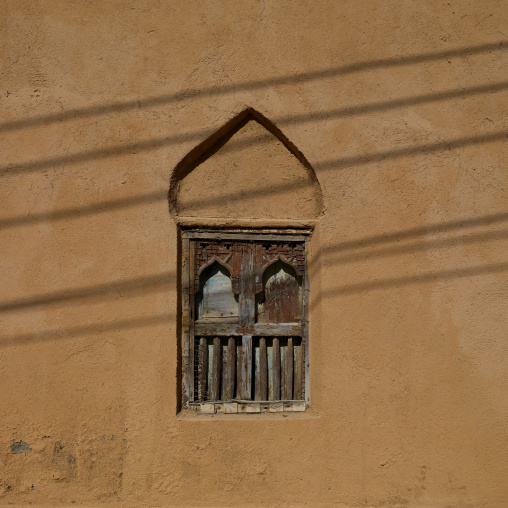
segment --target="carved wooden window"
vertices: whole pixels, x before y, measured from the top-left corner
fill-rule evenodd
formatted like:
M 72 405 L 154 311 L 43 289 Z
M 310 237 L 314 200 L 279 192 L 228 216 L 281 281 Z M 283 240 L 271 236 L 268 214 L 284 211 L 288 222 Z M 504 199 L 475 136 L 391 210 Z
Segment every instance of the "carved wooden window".
M 186 230 L 182 232 L 183 242 L 183 334 L 184 340 L 183 369 L 184 406 L 206 413 L 225 412 L 302 411 L 307 407 L 309 398 L 308 375 L 308 334 L 307 311 L 309 285 L 307 276 L 306 255 L 308 235 L 283 231 L 260 233 L 245 233 L 229 231 L 214 232 Z

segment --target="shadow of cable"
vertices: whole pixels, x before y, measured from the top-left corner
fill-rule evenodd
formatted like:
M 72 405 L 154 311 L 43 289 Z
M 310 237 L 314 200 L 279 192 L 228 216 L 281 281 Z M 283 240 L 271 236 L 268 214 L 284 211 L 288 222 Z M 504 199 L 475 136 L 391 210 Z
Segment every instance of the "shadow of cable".
M 311 302 L 311 309 L 316 305 L 329 298 L 340 296 L 359 294 L 369 291 L 389 289 L 432 282 L 439 282 L 452 279 L 497 273 L 508 271 L 508 263 L 482 265 L 457 269 L 424 273 L 416 275 L 368 281 L 360 283 L 356 283 L 323 290 L 318 295 L 312 295 Z M 0 347 L 12 346 L 37 343 L 43 341 L 74 338 L 85 335 L 103 333 L 163 324 L 176 325 L 176 316 L 171 314 L 157 315 L 109 322 L 43 331 L 0 337 Z
M 473 217 L 444 222 L 420 227 L 407 229 L 378 235 L 374 235 L 326 246 L 321 249 L 324 254 L 332 252 L 342 252 L 348 250 L 378 245 L 384 243 L 405 240 L 417 237 L 431 234 L 442 233 L 459 229 L 488 226 L 508 220 L 508 212 L 502 212 L 478 217 Z
M 289 115 L 285 117 L 279 117 L 274 120 L 277 124 L 283 126 L 339 118 L 384 111 L 393 109 L 444 101 L 460 97 L 465 97 L 488 93 L 494 93 L 508 89 L 508 81 L 460 89 L 456 89 L 424 95 L 412 96 L 399 99 L 395 99 L 342 108 L 338 108 L 320 113 L 296 115 Z
M 482 265 L 464 268 L 441 271 L 431 272 L 409 276 L 381 279 L 345 285 L 334 288 L 323 290 L 318 298 L 323 299 L 336 296 L 359 294 L 368 291 L 384 289 L 391 289 L 411 285 L 421 284 L 429 282 L 438 282 L 452 279 L 497 273 L 501 272 L 508 271 L 508 263 Z
M 331 264 L 340 264 L 366 261 L 370 259 L 400 255 L 449 247 L 460 245 L 470 245 L 476 243 L 487 241 L 499 240 L 508 238 L 508 230 L 500 231 L 482 233 L 443 239 L 433 239 L 428 241 L 416 242 L 399 246 L 395 246 L 380 248 L 373 250 L 370 249 L 346 254 L 342 254 L 339 249 L 335 252 L 331 250 L 326 262 L 327 266 Z
M 0 302 L 0 313 L 13 312 L 41 306 L 51 305 L 57 303 L 72 303 L 81 300 L 87 300 L 87 303 L 91 303 L 95 300 L 102 300 L 105 298 L 120 298 L 128 296 L 135 296 L 165 290 L 176 288 L 176 272 L 167 272 L 162 274 L 143 276 L 125 280 L 116 281 L 80 288 L 71 289 L 35 295 L 6 302 Z
M 167 190 L 161 190 L 140 195 L 112 200 L 99 202 L 89 205 L 64 209 L 48 212 L 39 213 L 27 215 L 20 215 L 12 217 L 0 218 L 0 230 L 15 227 L 27 225 L 67 219 L 81 218 L 92 215 L 111 212 L 128 208 L 167 201 Z
M 203 97 L 213 97 L 245 91 L 253 91 L 280 85 L 296 85 L 317 80 L 338 77 L 375 69 L 398 67 L 457 57 L 463 57 L 506 50 L 508 41 L 501 40 L 495 42 L 441 51 L 371 60 L 324 69 L 299 73 L 291 76 L 282 76 L 228 85 L 185 90 L 177 93 L 167 94 L 141 100 L 137 99 L 108 104 L 73 109 L 68 111 L 11 121 L 0 124 L 0 132 L 6 132 L 25 128 L 78 119 L 87 118 L 114 113 L 118 113 L 161 105 L 165 105 Z
M 313 254 L 313 264 L 323 255 L 327 255 L 327 264 L 337 264 L 354 261 L 362 261 L 369 258 L 395 255 L 456 245 L 507 238 L 508 234 L 507 230 L 482 232 L 442 239 L 432 239 L 432 242 L 420 241 L 408 244 L 383 247 L 383 244 L 422 237 L 432 234 L 455 232 L 464 229 L 489 226 L 508 221 L 508 212 L 500 213 L 445 222 L 378 235 L 369 236 L 350 241 L 340 242 L 322 247 Z M 89 302 L 106 298 L 118 298 L 143 294 L 165 290 L 176 289 L 177 272 L 163 272 L 165 273 L 140 276 L 124 280 L 116 280 L 96 285 L 45 293 L 8 301 L 0 302 L 0 314 L 24 310 L 41 306 L 85 300 Z M 375 250 L 361 250 L 369 247 Z M 347 252 L 356 249 L 356 252 Z
M 85 335 L 106 333 L 157 325 L 164 324 L 169 325 L 173 323 L 175 316 L 168 314 L 166 315 L 148 316 L 117 321 L 111 321 L 67 328 L 59 328 L 51 330 L 0 337 L 0 347 L 16 346 L 29 344 L 31 345 L 42 342 L 59 339 L 67 339 L 76 338 Z
M 508 139 L 508 131 L 499 131 L 492 133 L 478 136 L 459 138 L 426 145 L 417 145 L 396 150 L 391 150 L 358 156 L 346 157 L 316 163 L 313 168 L 317 171 L 325 171 L 343 169 L 348 167 L 365 165 L 376 162 L 395 159 L 417 154 L 424 154 L 501 141 Z M 0 228 L 4 229 L 51 220 L 59 220 L 67 218 L 74 218 L 123 209 L 133 206 L 143 205 L 167 199 L 167 190 L 162 190 L 136 196 L 107 201 L 81 207 L 59 210 L 48 213 L 41 213 L 28 216 L 24 215 L 4 218 L 0 219 Z M 302 187 L 301 182 L 261 187 L 251 191 L 249 195 L 253 197 L 264 195 L 272 195 Z M 216 197 L 204 199 L 200 198 L 186 202 L 186 208 L 198 209 L 215 203 Z M 244 193 L 240 191 L 226 196 L 230 204 L 245 199 Z
M 425 154 L 447 150 L 451 150 L 468 146 L 491 143 L 499 141 L 504 141 L 508 139 L 508 131 L 498 131 L 489 134 L 460 138 L 424 145 L 407 147 L 396 150 L 392 150 L 359 156 L 345 157 L 319 162 L 314 165 L 314 169 L 317 171 L 321 170 L 342 169 L 353 166 L 365 165 L 370 163 L 396 159 L 420 153 Z
M 69 164 L 76 164 L 89 161 L 153 150 L 173 145 L 194 141 L 201 141 L 212 135 L 216 131 L 209 129 L 201 129 L 194 132 L 161 137 L 136 143 L 132 143 L 56 157 L 38 161 L 33 161 L 17 164 L 8 164 L 0 167 L 0 175 L 12 175 L 55 168 Z M 455 97 L 464 97 L 487 93 L 493 93 L 508 89 L 508 81 L 457 90 L 450 90 L 442 92 L 387 101 L 378 102 L 333 110 L 312 114 L 292 115 L 273 119 L 273 122 L 280 127 L 362 114 L 371 112 L 375 112 L 451 99 Z M 242 150 L 249 147 L 270 141 L 272 137 L 268 135 L 264 135 L 240 142 L 231 141 L 221 150 L 225 151 Z

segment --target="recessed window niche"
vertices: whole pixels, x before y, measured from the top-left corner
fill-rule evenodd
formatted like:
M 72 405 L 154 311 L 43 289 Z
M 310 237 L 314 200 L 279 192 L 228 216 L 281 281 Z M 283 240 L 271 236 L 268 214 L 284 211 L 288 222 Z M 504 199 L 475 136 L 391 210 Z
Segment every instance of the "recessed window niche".
M 310 342 L 308 316 L 310 288 L 307 261 L 312 230 L 322 211 L 322 193 L 315 174 L 307 160 L 273 123 L 249 107 L 186 155 L 177 166 L 172 176 L 169 198 L 170 210 L 180 229 L 181 253 L 181 342 L 182 408 L 196 410 L 201 413 L 242 413 L 304 411 L 310 403 L 309 352 Z

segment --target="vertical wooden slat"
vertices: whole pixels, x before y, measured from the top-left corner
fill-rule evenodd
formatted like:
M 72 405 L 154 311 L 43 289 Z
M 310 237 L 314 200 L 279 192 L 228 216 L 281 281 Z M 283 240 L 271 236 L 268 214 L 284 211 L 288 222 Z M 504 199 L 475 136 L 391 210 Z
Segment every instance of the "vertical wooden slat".
M 254 346 L 254 367 L 255 365 L 254 374 L 254 400 L 258 400 L 266 401 L 268 396 L 268 385 L 267 362 L 267 347 L 265 338 L 261 337 L 258 342 Z
M 294 393 L 293 397 L 295 400 L 299 400 L 303 398 L 302 393 L 302 350 L 301 341 L 293 346 L 294 352 L 294 384 L 293 391 Z
M 221 338 L 221 348 L 222 352 L 221 354 L 222 358 L 221 381 L 221 400 L 227 400 L 227 387 L 229 382 L 228 377 L 228 345 L 227 340 Z
M 284 400 L 293 400 L 292 388 L 293 390 L 293 338 L 289 337 L 288 339 L 286 353 L 285 371 L 284 382 Z
M 280 400 L 281 394 L 281 389 L 280 391 L 281 383 L 281 360 L 279 339 L 275 336 L 273 339 L 273 357 L 272 361 L 273 363 L 272 367 L 273 373 L 273 400 Z
M 227 362 L 227 383 L 225 397 L 228 401 L 234 399 L 235 375 L 236 358 L 235 345 L 235 337 L 228 337 Z
M 220 389 L 221 367 L 221 341 L 219 337 L 215 337 L 213 340 L 213 348 L 212 371 L 210 393 L 210 400 L 216 401 L 220 399 Z
M 255 286 L 254 263 L 254 248 L 252 244 L 246 243 L 242 245 L 242 254 L 240 272 L 241 270 L 240 276 L 239 311 L 239 324 L 242 326 L 246 326 L 254 323 L 256 310 L 255 299 Z
M 239 388 L 240 394 L 240 398 L 244 400 L 252 400 L 251 388 L 252 382 L 252 336 L 248 335 L 244 335 L 242 338 L 242 346 L 241 351 L 242 355 L 240 368 L 241 372 L 240 376 L 238 378 L 240 384 Z
M 267 400 L 268 393 L 267 386 L 268 381 L 267 370 L 267 352 L 266 339 L 263 337 L 261 337 L 259 343 L 259 374 L 260 400 Z
M 273 366 L 273 339 L 268 339 L 267 348 L 267 384 L 268 390 L 267 400 L 271 401 L 276 399 L 274 395 Z
M 253 244 L 246 242 L 239 245 L 241 248 L 241 258 L 239 288 L 239 326 L 245 326 L 252 325 L 255 321 L 255 288 L 254 265 L 254 249 Z M 237 354 L 240 353 L 239 361 L 237 361 L 237 397 L 244 400 L 252 400 L 252 336 L 248 335 L 242 335 L 242 346 L 240 350 L 237 349 Z
M 243 347 L 241 343 L 236 346 L 236 399 L 242 399 L 241 388 L 243 385 L 242 372 Z
M 198 396 L 201 401 L 206 399 L 206 395 L 207 383 L 208 361 L 208 348 L 207 341 L 206 337 L 201 337 L 199 345 L 199 369 L 198 392 Z
M 285 401 L 286 395 L 286 371 L 287 373 L 286 364 L 287 342 L 287 338 L 283 338 L 280 342 L 281 342 L 280 347 L 280 399 Z
M 259 343 L 254 343 L 253 346 L 254 368 L 254 400 L 258 401 L 261 400 L 260 380 L 260 350 Z
M 213 364 L 213 338 L 207 337 L 207 344 L 208 352 L 207 356 L 208 360 L 207 371 L 207 399 L 212 401 L 212 386 Z

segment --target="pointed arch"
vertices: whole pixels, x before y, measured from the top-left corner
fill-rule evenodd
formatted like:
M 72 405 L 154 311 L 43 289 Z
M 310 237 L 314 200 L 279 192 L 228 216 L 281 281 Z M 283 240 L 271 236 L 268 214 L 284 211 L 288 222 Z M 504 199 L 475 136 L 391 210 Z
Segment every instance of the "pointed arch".
M 216 256 L 213 256 L 207 263 L 200 267 L 198 271 L 198 275 L 201 275 L 202 272 L 209 267 L 215 263 L 217 263 L 225 268 L 228 272 L 231 278 L 232 268 L 226 261 L 225 261 Z
M 179 217 L 186 215 L 185 208 L 181 203 L 181 196 L 182 184 L 191 173 L 215 155 L 238 133 L 251 122 L 256 123 L 263 132 L 271 134 L 270 138 L 280 142 L 287 152 L 296 159 L 295 164 L 302 169 L 302 175 L 298 181 L 293 183 L 282 182 L 278 185 L 271 182 L 260 181 L 256 186 L 250 188 L 242 194 L 235 195 L 230 193 L 220 197 L 228 204 L 233 206 L 246 196 L 253 199 L 265 197 L 277 197 L 282 193 L 294 192 L 295 196 L 302 193 L 302 188 L 308 186 L 305 202 L 312 201 L 312 219 L 317 219 L 323 212 L 323 195 L 315 171 L 303 154 L 282 132 L 275 124 L 262 114 L 253 108 L 249 107 L 240 112 L 214 133 L 204 140 L 189 152 L 176 166 L 172 172 L 168 197 L 170 213 L 178 221 Z M 261 140 L 254 138 L 244 145 L 241 150 L 253 151 L 258 147 L 261 141 L 266 141 Z M 203 204 L 206 200 L 206 190 L 201 189 L 201 197 L 197 197 L 193 202 L 196 208 L 207 208 Z M 261 167 L 269 166 L 270 160 L 264 160 L 258 161 Z M 196 222 L 199 223 L 199 210 L 191 215 L 196 218 Z M 199 181 L 195 184 L 199 187 L 203 185 L 203 181 Z M 273 218 L 283 220 L 287 217 L 274 217 Z M 211 217 L 204 212 L 203 217 Z M 306 181 L 302 185 L 302 177 Z M 220 154 L 225 153 L 223 149 Z
M 279 255 L 272 259 L 261 267 L 261 279 L 263 280 L 266 270 L 279 261 L 283 264 L 287 265 L 289 267 L 295 271 L 295 275 L 298 279 L 299 276 L 296 269 L 291 260 L 282 255 Z

